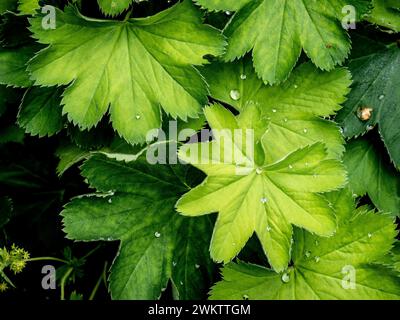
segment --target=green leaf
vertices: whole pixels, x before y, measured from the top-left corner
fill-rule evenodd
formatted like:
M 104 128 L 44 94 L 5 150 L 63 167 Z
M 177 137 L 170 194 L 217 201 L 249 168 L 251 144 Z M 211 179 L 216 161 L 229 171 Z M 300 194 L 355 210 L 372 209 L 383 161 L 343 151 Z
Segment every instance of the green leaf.
M 97 0 L 100 8 L 102 12 L 106 14 L 106 15 L 115 16 L 120 14 L 127 9 L 128 9 L 132 2 L 140 2 L 140 0 Z
M 382 26 L 386 28 L 391 29 L 396 32 L 400 32 L 400 3 L 395 1 L 379 0 L 373 0 L 373 9 L 366 19 L 368 21 L 375 24 Z
M 302 300 L 321 299 L 325 300 L 338 299 L 344 300 L 389 299 L 399 300 L 400 296 L 400 279 L 397 273 L 386 267 L 372 263 L 380 260 L 391 249 L 397 233 L 393 218 L 388 215 L 374 213 L 364 208 L 354 209 L 350 217 L 348 217 L 348 210 L 341 211 L 341 207 L 344 202 L 347 208 L 354 207 L 351 193 L 342 191 L 338 198 L 339 206 L 334 203 L 339 220 L 338 231 L 330 238 L 320 238 L 300 230 L 296 229 L 293 250 L 293 265 L 282 273 L 278 274 L 269 269 L 260 266 L 242 263 L 232 263 L 224 267 L 222 274 L 224 279 L 212 288 L 211 299 L 244 299 Z
M 39 1 L 40 0 L 19 0 L 18 3 L 18 10 L 21 14 L 26 15 L 33 15 L 35 14 L 37 9 L 40 8 Z
M 0 14 L 4 14 L 7 11 L 11 11 L 15 10 L 17 5 L 17 1 L 15 0 L 2 0 L 0 3 Z
M 255 231 L 271 264 L 275 270 L 283 270 L 289 263 L 292 232 L 292 224 L 299 226 L 323 236 L 331 236 L 336 228 L 335 216 L 328 204 L 318 193 L 326 192 L 342 187 L 346 179 L 344 168 L 337 160 L 328 159 L 323 143 L 316 143 L 287 154 L 278 161 L 271 161 L 265 155 L 270 141 L 266 132 L 267 121 L 263 119 L 256 105 L 249 106 L 236 118 L 229 111 L 218 105 L 205 108 L 206 119 L 213 130 L 214 141 L 205 143 L 184 145 L 179 152 L 180 159 L 192 164 L 209 175 L 204 182 L 184 195 L 177 204 L 178 211 L 187 216 L 197 216 L 219 211 L 218 219 L 215 226 L 210 250 L 213 260 L 227 263 L 236 256 Z M 246 137 L 246 130 L 254 130 L 255 141 L 242 141 L 236 137 L 235 130 Z M 254 154 L 248 152 L 249 146 L 254 148 Z
M 29 87 L 32 83 L 26 70 L 27 66 L 27 62 L 32 58 L 37 47 L 6 48 L 0 48 L 0 84 L 12 86 L 17 87 Z
M 148 164 L 144 156 L 131 163 L 120 162 L 99 155 L 91 157 L 83 166 L 82 174 L 97 191 L 96 195 L 75 198 L 62 212 L 63 220 L 68 238 L 83 241 L 105 240 L 110 241 L 120 240 L 120 248 L 111 270 L 110 288 L 113 299 L 154 299 L 158 298 L 170 279 L 177 291 L 177 296 L 181 299 L 193 299 L 201 297 L 202 291 L 206 289 L 210 280 L 212 265 L 207 249 L 207 245 L 212 226 L 207 217 L 192 219 L 182 217 L 174 211 L 174 205 L 177 200 L 187 189 L 186 183 L 181 180 L 186 176 L 188 167 L 181 166 L 153 165 Z
M 396 271 L 400 273 L 400 242 L 398 241 L 397 240 L 393 248 L 381 261 L 383 264 L 394 269 Z
M 85 159 L 86 159 L 90 156 L 90 152 L 86 150 L 80 148 L 73 144 L 63 144 L 57 149 L 56 154 L 60 160 L 57 166 L 57 172 L 58 176 L 62 176 L 68 169 Z
M 148 131 L 161 126 L 160 105 L 165 112 L 173 117 L 185 120 L 189 117 L 196 118 L 207 101 L 207 87 L 199 73 L 193 66 L 207 63 L 204 55 L 218 55 L 222 53 L 224 42 L 223 38 L 215 28 L 201 24 L 201 15 L 188 0 L 156 15 L 146 18 L 130 19 L 126 21 L 111 21 L 95 20 L 84 17 L 73 8 L 67 7 L 64 12 L 57 10 L 57 28 L 53 30 L 43 30 L 41 26 L 41 17 L 33 18 L 31 29 L 39 42 L 51 45 L 43 50 L 30 62 L 29 68 L 36 85 L 69 85 L 63 96 L 62 103 L 64 107 L 63 111 L 73 123 L 84 129 L 94 127 L 107 112 L 111 103 L 110 116 L 114 128 L 130 143 L 144 142 Z
M 358 139 L 347 143 L 347 150 L 344 157 L 344 162 L 348 170 L 349 180 L 350 187 L 355 194 L 363 196 L 367 193 L 375 206 L 380 210 L 396 214 L 400 214 L 400 175 L 393 167 L 386 163 L 384 158 L 380 155 L 380 151 L 366 139 Z
M 261 112 L 270 121 L 269 130 L 267 134 L 269 142 L 266 146 L 266 156 L 271 161 L 275 161 L 300 148 L 313 143 L 321 141 L 326 144 L 329 157 L 340 158 L 344 151 L 343 140 L 339 127 L 332 121 L 320 118 L 317 116 L 327 117 L 334 114 L 345 100 L 351 83 L 349 72 L 344 69 L 337 69 L 331 72 L 324 72 L 317 69 L 310 63 L 299 66 L 285 83 L 275 87 L 266 86 L 256 76 L 249 57 L 240 61 L 226 64 L 216 63 L 206 67 L 201 70 L 210 86 L 211 96 L 216 99 L 232 106 L 239 111 L 251 104 L 259 105 Z M 231 97 L 233 91 L 238 92 L 240 98 L 235 100 Z
M 366 12 L 370 4 L 370 0 L 353 0 L 349 1 L 339 0 L 330 1 L 278 0 L 235 1 L 207 0 L 196 1 L 203 6 L 212 9 L 237 11 L 225 28 L 224 33 L 227 37 L 229 43 L 224 60 L 230 61 L 243 56 L 252 49 L 253 61 L 257 74 L 267 83 L 272 84 L 286 80 L 303 50 L 316 66 L 324 70 L 332 70 L 335 65 L 343 63 L 350 50 L 350 43 L 346 30 L 342 27 L 341 22 L 347 14 L 346 6 L 354 6 L 358 15 Z
M 61 88 L 49 88 L 34 87 L 28 89 L 23 98 L 18 115 L 18 124 L 25 129 L 25 132 L 33 135 L 37 135 L 40 137 L 51 136 L 62 130 L 64 123 L 61 107 L 60 105 L 62 90 Z
M 337 117 L 337 121 L 343 125 L 344 129 L 344 134 L 348 137 L 352 137 L 360 135 L 370 130 L 377 124 L 379 125 L 379 132 L 388 150 L 390 156 L 396 167 L 400 167 L 400 148 L 398 148 L 400 141 L 399 129 L 400 115 L 400 110 L 398 106 L 400 99 L 400 90 L 398 90 L 398 83 L 400 83 L 400 49 L 396 47 L 381 47 L 382 50 L 371 52 L 367 52 L 362 56 L 358 56 L 350 60 L 349 67 L 352 73 L 354 81 L 352 90 L 347 101 Z M 364 109 L 371 109 L 371 117 L 364 121 L 359 118 L 359 111 Z M 363 39 L 362 48 L 367 48 L 372 43 L 367 39 Z

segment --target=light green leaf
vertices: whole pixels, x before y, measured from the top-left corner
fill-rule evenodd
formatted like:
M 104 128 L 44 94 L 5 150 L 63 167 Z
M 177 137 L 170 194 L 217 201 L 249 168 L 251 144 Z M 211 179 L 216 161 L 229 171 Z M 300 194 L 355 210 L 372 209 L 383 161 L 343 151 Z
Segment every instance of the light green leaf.
M 324 145 L 320 143 L 313 144 L 288 154 L 279 160 L 272 162 L 265 156 L 269 141 L 266 137 L 266 127 L 268 123 L 261 115 L 256 105 L 249 106 L 236 118 L 229 111 L 218 105 L 205 108 L 206 119 L 213 130 L 214 142 L 184 145 L 179 152 L 179 157 L 205 172 L 208 176 L 202 184 L 185 194 L 177 204 L 178 211 L 187 216 L 197 216 L 219 211 L 211 243 L 211 255 L 214 260 L 220 262 L 228 262 L 236 256 L 255 231 L 271 264 L 275 270 L 283 270 L 289 263 L 292 232 L 292 224 L 299 226 L 323 236 L 331 236 L 335 230 L 336 224 L 334 213 L 327 203 L 318 193 L 326 192 L 342 187 L 346 179 L 344 168 L 337 160 L 328 159 Z M 236 137 L 235 129 L 245 137 L 246 130 L 254 130 L 254 141 L 244 141 Z M 249 146 L 254 148 L 254 154 L 248 152 Z
M 102 12 L 106 14 L 106 15 L 115 16 L 119 14 L 120 14 L 127 9 L 128 9 L 132 2 L 137 2 L 144 1 L 146 0 L 97 0 L 99 6 Z
M 97 240 L 112 241 L 120 240 L 120 248 L 111 270 L 110 285 L 112 299 L 154 299 L 158 298 L 170 279 L 177 291 L 177 296 L 181 299 L 195 299 L 200 297 L 209 284 L 212 268 L 207 248 L 212 225 L 206 217 L 195 219 L 183 218 L 174 211 L 174 205 L 177 200 L 188 188 L 182 180 L 187 174 L 188 166 L 149 165 L 143 156 L 136 161 L 128 163 L 120 162 L 98 155 L 92 157 L 83 165 L 82 174 L 97 191 L 96 195 L 75 198 L 62 212 L 63 220 L 68 238 L 83 241 L 93 241 Z
M 373 9 L 366 19 L 368 21 L 375 24 L 382 26 L 386 28 L 391 29 L 396 32 L 400 32 L 400 2 L 395 0 L 394 1 L 382 0 L 373 0 Z
M 344 69 L 337 69 L 331 72 L 321 72 L 310 64 L 304 64 L 298 67 L 284 84 L 275 87 L 265 86 L 257 77 L 252 66 L 250 59 L 247 57 L 239 62 L 224 64 L 216 63 L 206 67 L 201 70 L 210 86 L 211 96 L 216 99 L 233 106 L 240 112 L 247 105 L 255 104 L 259 106 L 262 114 L 270 120 L 269 130 L 265 137 L 269 140 L 266 146 L 266 156 L 271 161 L 275 161 L 300 148 L 313 143 L 321 141 L 326 144 L 329 157 L 340 158 L 344 150 L 342 136 L 338 127 L 334 122 L 316 117 L 319 116 L 326 117 L 334 114 L 340 109 L 351 84 L 349 72 Z M 239 99 L 235 100 L 231 96 L 233 91 L 239 93 Z
M 29 69 L 36 84 L 48 86 L 57 85 L 69 85 L 63 96 L 64 113 L 68 114 L 68 118 L 83 129 L 95 126 L 109 109 L 111 103 L 110 116 L 114 129 L 130 143 L 144 142 L 148 131 L 161 125 L 160 105 L 168 115 L 185 120 L 189 117 L 196 118 L 207 101 L 207 88 L 205 82 L 193 65 L 201 65 L 207 63 L 205 55 L 218 55 L 222 53 L 224 42 L 223 38 L 216 29 L 202 24 L 200 12 L 188 1 L 184 1 L 156 15 L 146 18 L 130 19 L 126 21 L 111 21 L 95 20 L 84 17 L 71 7 L 66 7 L 65 12 L 57 11 L 57 29 L 44 31 L 41 27 L 41 17 L 31 19 L 32 30 L 41 43 L 50 44 L 48 48 L 42 51 L 30 62 Z
M 347 150 L 344 157 L 344 162 L 348 170 L 350 187 L 354 193 L 360 196 L 367 194 L 378 209 L 395 214 L 400 214 L 400 174 L 389 164 L 385 160 L 380 154 L 381 151 L 376 148 L 366 139 L 358 139 L 347 144 Z
M 40 0 L 19 0 L 18 3 L 18 11 L 22 14 L 27 15 L 31 15 L 35 14 L 37 9 L 40 8 L 39 1 Z
M 343 63 L 350 50 L 350 43 L 346 31 L 340 23 L 348 13 L 347 6 L 354 6 L 357 16 L 367 11 L 370 4 L 369 0 L 355 0 L 350 1 L 338 0 L 331 1 L 293 0 L 267 0 L 241 1 L 201 0 L 197 3 L 213 10 L 238 10 L 226 27 L 224 33 L 228 38 L 229 45 L 224 60 L 230 61 L 243 56 L 252 49 L 253 61 L 257 74 L 267 83 L 272 84 L 286 80 L 303 50 L 316 66 L 324 70 L 332 70 L 335 65 Z
M 260 266 L 242 263 L 231 263 L 223 268 L 223 280 L 215 285 L 211 290 L 211 299 L 237 299 L 312 300 L 316 299 L 329 300 L 333 299 L 348 300 L 400 299 L 400 279 L 397 273 L 389 268 L 373 263 L 381 260 L 384 255 L 391 249 L 396 237 L 396 226 L 391 216 L 383 214 L 377 214 L 364 208 L 354 209 L 349 219 L 347 209 L 341 218 L 340 205 L 335 207 L 339 217 L 338 229 L 334 236 L 327 238 L 320 238 L 300 230 L 296 229 L 293 250 L 293 265 L 282 273 L 278 274 L 269 269 Z M 346 202 L 346 206 L 351 208 L 353 204 L 351 193 L 341 192 L 339 203 Z
M 62 90 L 61 88 L 49 88 L 34 87 L 28 89 L 23 98 L 18 115 L 18 124 L 25 129 L 25 132 L 33 135 L 37 135 L 40 137 L 51 136 L 59 132 L 63 128 L 64 122 L 60 105 Z
M 354 81 L 352 90 L 347 101 L 337 117 L 337 121 L 343 124 L 344 130 L 344 134 L 348 137 L 352 137 L 360 135 L 370 130 L 377 124 L 379 125 L 379 132 L 388 150 L 390 156 L 396 167 L 400 167 L 400 137 L 399 133 L 400 111 L 399 105 L 400 97 L 400 90 L 398 90 L 398 83 L 400 83 L 400 49 L 396 46 L 386 48 L 382 46 L 382 50 L 371 52 L 367 49 L 370 44 L 375 44 L 364 38 L 361 49 L 366 48 L 365 53 L 350 60 L 349 67 L 352 73 Z M 371 110 L 371 116 L 364 121 L 359 118 L 359 110 Z

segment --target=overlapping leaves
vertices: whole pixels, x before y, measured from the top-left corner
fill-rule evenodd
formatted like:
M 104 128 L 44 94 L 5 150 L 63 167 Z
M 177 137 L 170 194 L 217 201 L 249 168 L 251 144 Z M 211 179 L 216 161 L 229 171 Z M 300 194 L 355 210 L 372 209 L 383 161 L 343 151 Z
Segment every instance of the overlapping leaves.
M 267 156 L 269 137 L 266 131 L 268 121 L 262 117 L 258 107 L 253 105 L 246 107 L 237 118 L 222 106 L 216 105 L 205 109 L 206 118 L 213 131 L 215 140 L 198 144 L 188 144 L 180 148 L 179 157 L 205 172 L 208 176 L 202 184 L 185 194 L 177 203 L 177 210 L 186 216 L 197 216 L 219 211 L 211 242 L 211 255 L 215 261 L 228 262 L 236 256 L 255 231 L 269 260 L 275 270 L 283 270 L 289 262 L 292 236 L 292 224 L 302 227 L 319 235 L 328 236 L 332 235 L 336 228 L 335 214 L 325 200 L 318 194 L 340 188 L 345 184 L 346 176 L 343 166 L 337 160 L 329 159 L 323 143 L 316 143 L 287 154 L 278 161 L 270 161 Z M 243 139 L 248 128 L 254 129 L 254 140 Z M 243 135 L 237 139 L 237 131 Z M 254 153 L 250 150 L 254 142 Z
M 334 66 L 343 62 L 350 51 L 350 42 L 341 21 L 347 21 L 346 16 L 352 9 L 357 16 L 367 12 L 370 4 L 369 0 L 356 0 L 348 1 L 336 0 L 332 1 L 294 0 L 244 0 L 240 1 L 226 0 L 195 0 L 202 6 L 211 10 L 224 10 L 237 11 L 223 32 L 228 38 L 229 45 L 224 60 L 230 61 L 243 56 L 253 49 L 253 61 L 257 73 L 264 81 L 272 84 L 286 80 L 303 50 L 311 59 L 315 65 L 324 70 L 332 70 Z
M 298 300 L 321 299 L 327 300 L 336 299 L 391 299 L 398 300 L 400 296 L 400 279 L 397 272 L 389 268 L 373 262 L 379 262 L 392 247 L 397 231 L 392 217 L 384 214 L 377 214 L 364 207 L 355 210 L 351 193 L 346 191 L 328 196 L 332 202 L 338 215 L 338 231 L 332 238 L 320 238 L 300 230 L 296 229 L 293 248 L 293 266 L 280 275 L 264 267 L 240 262 L 227 265 L 222 271 L 223 279 L 212 288 L 211 295 L 212 299 L 267 299 Z
M 126 140 L 132 143 L 144 142 L 148 131 L 161 125 L 160 105 L 167 114 L 186 120 L 189 117 L 197 117 L 207 100 L 207 86 L 194 66 L 207 63 L 204 55 L 218 55 L 222 53 L 224 41 L 218 31 L 209 26 L 201 24 L 201 15 L 188 0 L 154 16 L 123 21 L 105 21 L 95 20 L 84 17 L 71 7 L 67 7 L 64 12 L 57 10 L 57 28 L 53 30 L 43 30 L 41 26 L 41 17 L 33 18 L 31 30 L 40 43 L 49 44 L 48 48 L 40 52 L 29 64 L 29 68 L 36 85 L 70 85 L 64 93 L 62 101 L 63 111 L 71 121 L 83 129 L 94 127 L 108 110 L 110 105 L 110 115 L 113 126 Z M 81 64 L 84 56 L 85 63 Z
M 63 212 L 65 231 L 70 239 L 85 241 L 93 241 L 97 240 L 114 241 L 120 240 L 120 248 L 111 270 L 110 285 L 111 296 L 115 299 L 158 299 L 171 279 L 176 298 L 187 299 L 200 298 L 209 285 L 212 272 L 212 264 L 207 250 L 208 236 L 211 232 L 211 221 L 206 217 L 193 220 L 179 216 L 174 209 L 175 202 L 185 192 L 195 176 L 190 174 L 187 166 L 150 165 L 144 156 L 133 162 L 127 163 L 115 161 L 104 156 L 96 155 L 83 164 L 82 173 L 96 190 L 96 194 L 79 197 L 68 204 Z
M 399 107 L 400 95 L 399 85 L 400 81 L 400 49 L 396 46 L 386 47 L 364 38 L 360 44 L 360 48 L 350 61 L 349 66 L 353 76 L 353 83 L 351 92 L 348 100 L 338 115 L 337 120 L 344 126 L 344 132 L 347 137 L 353 137 L 363 134 L 377 125 L 380 134 L 388 150 L 390 156 L 396 167 L 400 167 L 400 148 L 398 148 L 400 141 L 399 129 L 400 115 L 400 109 Z M 360 119 L 358 111 L 367 108 L 371 110 L 371 117 L 364 120 Z

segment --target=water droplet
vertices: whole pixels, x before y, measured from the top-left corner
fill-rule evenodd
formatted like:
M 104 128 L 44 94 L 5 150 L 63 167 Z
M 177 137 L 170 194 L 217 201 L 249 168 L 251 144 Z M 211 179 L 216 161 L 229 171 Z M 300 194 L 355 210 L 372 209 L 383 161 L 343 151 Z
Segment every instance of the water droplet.
M 340 127 L 339 130 L 342 135 L 344 133 L 344 129 Z
M 263 197 L 262 199 L 261 197 L 261 203 L 265 204 L 266 203 L 268 202 L 267 198 Z
M 320 260 L 320 257 L 316 256 L 314 259 L 317 264 Z
M 154 235 L 157 239 L 158 238 L 161 236 L 161 233 L 157 232 L 155 232 Z
M 291 165 L 287 166 L 290 168 L 288 169 L 293 169 L 293 166 Z
M 232 99 L 236 101 L 238 101 L 240 98 L 240 92 L 237 90 L 231 90 L 230 93 L 231 100 Z
M 287 283 L 290 281 L 290 275 L 288 273 L 284 273 L 281 278 L 282 282 Z
M 310 257 L 311 253 L 311 252 L 307 250 L 306 252 L 305 250 L 305 255 L 308 259 Z
M 308 131 L 308 129 L 306 128 L 302 131 L 305 133 L 309 132 Z
M 181 281 L 180 280 L 180 285 L 184 286 L 183 285 L 183 282 Z
M 198 269 L 200 268 L 200 265 L 199 264 L 195 264 L 195 268 Z
M 272 109 L 272 112 L 275 113 L 278 111 L 276 109 Z
M 177 262 L 173 261 L 172 264 L 174 267 L 177 265 Z
M 261 175 L 263 171 L 261 168 L 256 168 L 256 174 Z
M 368 233 L 368 238 L 372 238 L 372 233 Z
M 382 100 L 386 97 L 384 95 L 380 95 L 379 98 L 379 100 Z
M 229 16 L 232 14 L 230 11 L 225 11 L 225 14 Z
M 141 117 L 138 113 L 135 117 L 138 121 Z
M 166 289 L 167 288 L 161 288 L 161 292 L 164 292 Z
M 112 241 L 114 239 L 110 237 L 109 238 L 108 236 L 107 241 Z
M 288 119 L 286 118 L 285 117 L 283 121 L 285 122 L 288 122 Z
M 269 226 L 266 227 L 267 232 L 269 232 L 273 229 Z
M 241 74 L 240 77 L 241 80 L 246 80 L 247 79 L 247 75 L 245 74 Z
M 314 243 L 316 247 L 317 246 L 319 245 L 319 241 L 317 240 L 316 239 Z
M 108 200 L 109 205 L 110 204 L 112 203 L 112 199 L 110 197 Z
M 298 87 L 297 83 L 296 85 L 295 83 L 294 88 L 297 89 Z
M 243 295 L 243 300 L 249 300 L 249 296 L 246 294 Z
M 374 126 L 372 125 L 367 125 L 366 130 L 369 131 L 373 130 L 374 128 Z

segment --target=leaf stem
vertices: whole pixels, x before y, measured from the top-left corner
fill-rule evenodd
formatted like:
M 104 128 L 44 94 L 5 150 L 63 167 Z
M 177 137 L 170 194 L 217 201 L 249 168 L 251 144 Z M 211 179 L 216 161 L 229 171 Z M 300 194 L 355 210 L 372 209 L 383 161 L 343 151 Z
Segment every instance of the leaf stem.
M 67 271 L 62 278 L 60 286 L 61 288 L 61 300 L 65 300 L 65 283 L 67 279 L 72 272 L 73 271 L 73 267 L 70 267 Z
M 89 300 L 93 300 L 97 292 L 100 285 L 104 279 L 108 263 L 108 261 L 106 261 L 104 265 L 104 267 L 100 276 L 98 279 L 98 280 L 90 295 Z
M 28 262 L 38 261 L 42 261 L 47 260 L 60 262 L 66 264 L 70 263 L 69 262 L 65 260 L 59 258 L 53 257 L 34 257 L 36 258 L 32 258 L 25 260 Z

